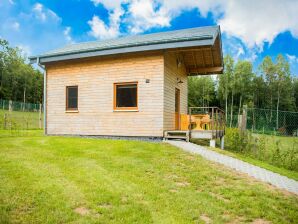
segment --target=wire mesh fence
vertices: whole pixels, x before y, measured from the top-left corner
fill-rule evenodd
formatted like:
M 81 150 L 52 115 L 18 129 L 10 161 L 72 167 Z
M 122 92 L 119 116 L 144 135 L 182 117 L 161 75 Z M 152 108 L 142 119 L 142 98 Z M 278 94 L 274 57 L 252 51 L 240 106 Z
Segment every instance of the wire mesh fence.
M 247 108 L 247 128 L 254 132 L 259 133 L 279 135 L 294 136 L 298 136 L 298 112 L 283 111 L 277 110 L 263 109 L 251 108 Z
M 298 112 L 285 111 L 277 110 L 266 109 L 254 108 L 247 108 L 243 111 L 245 114 L 245 128 L 255 133 L 264 134 L 286 136 L 298 136 Z M 239 127 L 242 118 L 238 114 L 232 116 L 232 119 L 229 115 L 227 118 L 227 127 Z
M 21 131 L 26 130 L 32 130 L 43 129 L 43 109 L 42 104 L 37 104 L 17 102 L 13 101 L 5 100 L 0 100 L 0 130 L 5 131 L 9 131 L 13 134 L 21 134 Z

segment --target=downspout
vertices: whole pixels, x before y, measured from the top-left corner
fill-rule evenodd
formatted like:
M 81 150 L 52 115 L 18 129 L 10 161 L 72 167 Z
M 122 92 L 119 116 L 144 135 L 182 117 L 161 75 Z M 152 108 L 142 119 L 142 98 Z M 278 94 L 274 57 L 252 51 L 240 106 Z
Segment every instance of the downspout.
M 44 80 L 43 86 L 44 84 L 43 93 L 43 103 L 44 119 L 44 133 L 46 136 L 47 132 L 47 125 L 46 116 L 47 118 L 46 113 L 47 113 L 46 108 L 47 99 L 46 94 L 47 90 L 46 92 L 46 72 L 45 65 L 44 67 L 41 63 L 40 65 L 40 59 L 41 58 L 37 57 L 37 65 L 42 69 L 43 69 L 44 72 L 43 73 L 44 78 L 43 82 Z

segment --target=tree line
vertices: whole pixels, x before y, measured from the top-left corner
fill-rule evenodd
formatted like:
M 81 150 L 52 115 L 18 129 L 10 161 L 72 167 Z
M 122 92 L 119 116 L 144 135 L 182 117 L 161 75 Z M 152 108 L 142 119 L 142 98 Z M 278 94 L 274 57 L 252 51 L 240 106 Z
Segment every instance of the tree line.
M 43 87 L 43 77 L 42 73 L 38 70 L 34 68 L 30 64 L 26 62 L 26 58 L 22 53 L 21 49 L 17 48 L 10 47 L 8 41 L 0 38 L 0 99 L 8 100 L 19 101 L 26 103 L 42 103 Z
M 224 57 L 224 64 L 225 66 L 223 74 L 216 76 L 218 77 L 207 76 L 190 77 L 188 82 L 189 88 L 189 106 L 219 106 L 225 109 L 227 118 L 229 121 L 235 115 L 242 113 L 243 104 L 253 108 L 259 108 L 275 110 L 294 111 L 298 111 L 298 79 L 291 74 L 290 66 L 287 60 L 281 54 L 279 54 L 274 62 L 270 56 L 266 56 L 259 65 L 257 71 L 253 71 L 253 66 L 250 61 L 242 60 L 235 61 L 229 54 Z

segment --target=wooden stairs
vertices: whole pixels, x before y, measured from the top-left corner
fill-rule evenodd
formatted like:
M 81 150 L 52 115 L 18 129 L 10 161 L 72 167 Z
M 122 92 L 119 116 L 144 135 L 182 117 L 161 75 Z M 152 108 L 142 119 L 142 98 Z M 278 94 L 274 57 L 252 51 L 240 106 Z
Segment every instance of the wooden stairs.
M 188 142 L 189 142 L 189 131 L 174 130 L 172 131 L 165 131 L 164 134 L 164 140 L 175 139 L 184 140 Z

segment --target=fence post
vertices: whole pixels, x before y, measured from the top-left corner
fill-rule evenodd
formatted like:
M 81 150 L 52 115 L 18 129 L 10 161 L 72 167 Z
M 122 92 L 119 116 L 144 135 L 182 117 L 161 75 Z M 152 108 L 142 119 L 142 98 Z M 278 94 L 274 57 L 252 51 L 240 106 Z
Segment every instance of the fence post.
M 4 113 L 4 129 L 6 129 L 7 125 L 7 115 L 8 114 Z
M 242 125 L 242 130 L 246 130 L 247 122 L 247 105 L 245 105 L 243 106 L 243 110 Z
M 9 100 L 9 111 L 12 111 L 12 100 Z
M 42 104 L 39 104 L 39 127 L 41 130 L 42 126 L 41 128 L 42 124 L 42 121 L 41 116 L 42 118 L 41 114 Z
M 242 122 L 243 118 L 243 115 L 238 115 L 238 129 L 241 130 L 242 130 L 242 124 L 243 120 Z
M 246 130 L 247 120 L 247 107 L 245 104 L 243 107 L 243 113 L 242 115 L 238 115 L 238 129 L 242 131 Z

